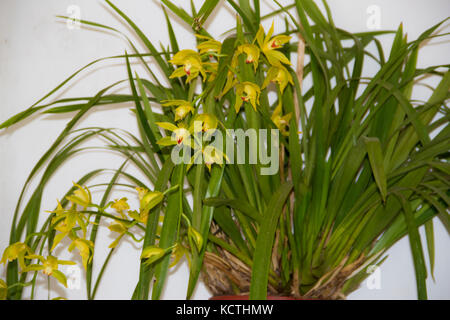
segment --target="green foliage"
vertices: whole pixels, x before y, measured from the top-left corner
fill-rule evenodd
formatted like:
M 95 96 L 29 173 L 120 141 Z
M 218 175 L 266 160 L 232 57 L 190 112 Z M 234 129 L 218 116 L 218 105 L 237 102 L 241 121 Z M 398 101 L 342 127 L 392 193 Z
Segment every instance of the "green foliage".
M 218 270 L 229 282 L 229 293 L 250 291 L 250 299 L 265 299 L 268 293 L 323 298 L 340 298 L 356 288 L 366 275 L 365 267 L 384 262 L 386 250 L 405 235 L 409 237 L 420 299 L 426 299 L 425 281 L 427 274 L 419 227 L 424 224 L 431 270 L 434 265 L 433 218 L 439 217 L 449 232 L 450 130 L 447 102 L 450 85 L 449 65 L 416 68 L 419 46 L 433 35 L 442 22 L 425 31 L 417 40 L 408 43 L 401 25 L 396 32 L 384 31 L 353 34 L 335 27 L 327 4 L 325 16 L 312 0 L 302 0 L 262 17 L 258 1 L 226 1 L 237 13 L 236 32 L 220 42 L 211 38 L 203 26 L 218 4 L 217 0 L 205 1 L 198 11 L 192 6 L 190 14 L 172 1 L 162 0 L 171 48 L 160 51 L 129 17 L 112 3 L 105 1 L 118 14 L 144 44 L 147 52 L 140 54 L 131 40 L 116 29 L 91 21 L 80 21 L 85 25 L 114 32 L 124 37 L 135 52 L 96 60 L 76 72 L 31 107 L 0 124 L 0 128 L 7 128 L 36 113 L 75 113 L 52 145 L 33 168 L 20 195 L 11 228 L 8 262 L 6 288 L 9 299 L 21 299 L 23 286 L 32 285 L 32 299 L 38 270 L 27 269 L 34 258 L 19 255 L 28 251 L 41 254 L 45 247 L 51 248 L 67 235 L 86 262 L 88 299 L 94 299 L 102 276 L 118 241 L 126 236 L 143 243 L 138 282 L 132 299 L 160 298 L 170 267 L 186 255 L 191 265 L 187 297 L 191 297 L 209 256 L 221 260 L 224 251 L 248 267 L 250 283 L 240 283 L 228 274 Z M 206 164 L 173 164 L 169 149 L 183 143 L 184 132 L 192 132 L 191 123 L 200 116 L 204 125 L 223 132 L 227 129 L 279 129 L 287 134 L 280 136 L 280 171 L 270 177 L 260 174 L 264 164 L 227 164 L 221 155 L 205 157 Z M 82 186 L 107 169 L 93 170 L 77 181 L 38 231 L 42 194 L 53 174 L 72 155 L 88 148 L 81 145 L 95 135 L 108 142 L 97 151 L 110 150 L 123 156 L 125 161 L 105 187 L 101 203 L 94 204 Z M 63 99 L 41 104 L 86 69 L 106 59 L 124 60 L 128 77 L 110 84 L 94 96 Z M 140 138 L 119 129 L 105 128 L 74 129 L 83 115 L 101 105 L 119 104 L 133 102 Z M 114 222 L 109 229 L 120 234 L 97 275 L 93 271 L 96 236 L 103 219 Z M 198 37 L 198 51 L 180 50 L 166 9 L 179 17 Z M 288 37 L 295 34 L 305 43 L 305 54 L 309 59 L 301 76 L 311 80 L 313 86 L 302 89 L 301 78 L 288 62 L 299 46 Z M 440 76 L 440 81 L 427 101 L 418 103 L 410 98 L 417 79 L 428 75 Z M 118 186 L 138 189 L 141 205 L 138 210 L 131 210 L 125 200 L 108 201 L 112 190 Z M 260 21 L 272 17 L 278 25 L 281 15 L 296 27 L 276 36 L 260 27 Z M 132 71 L 130 59 L 139 60 L 154 78 L 145 80 Z M 396 35 L 387 58 L 381 48 L 379 37 L 392 33 Z M 152 57 L 164 75 L 168 87 L 158 80 L 144 57 Z M 374 59 L 380 66 L 372 77 L 362 76 L 366 59 Z M 24 193 L 42 168 L 43 174 L 28 201 Z M 125 163 L 132 163 L 146 177 L 144 182 L 127 171 Z M 129 83 L 131 94 L 109 94 L 118 84 Z M 365 50 L 372 42 L 377 47 L 378 57 Z M 85 208 L 73 201 L 73 194 L 86 200 Z M 156 113 L 157 105 L 168 104 L 172 107 Z M 136 239 L 135 230 L 145 231 L 142 239 Z M 295 7 L 298 19 L 287 11 Z M 273 90 L 277 94 L 274 101 L 268 97 Z M 259 152 L 268 147 L 258 143 Z M 275 77 L 269 77 L 270 70 L 277 72 Z M 172 131 L 178 140 L 171 141 Z M 129 180 L 125 185 L 119 178 Z M 192 196 L 193 206 L 187 199 Z

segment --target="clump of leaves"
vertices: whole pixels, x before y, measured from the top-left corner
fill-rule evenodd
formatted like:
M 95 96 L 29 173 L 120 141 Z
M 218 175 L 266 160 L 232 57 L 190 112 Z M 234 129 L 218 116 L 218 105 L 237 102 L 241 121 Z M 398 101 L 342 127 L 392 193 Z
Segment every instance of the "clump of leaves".
M 401 26 L 395 32 L 385 31 L 350 33 L 336 27 L 325 1 L 326 17 L 311 0 L 297 1 L 266 16 L 260 16 L 259 1 L 227 1 L 237 12 L 236 31 L 222 41 L 213 38 L 202 26 L 219 1 L 206 0 L 198 12 L 193 6 L 191 15 L 168 0 L 162 0 L 163 4 L 192 28 L 197 37 L 197 49 L 180 49 L 167 14 L 170 47 L 160 52 L 128 16 L 107 0 L 112 9 L 132 28 L 146 47 L 147 53 L 140 53 L 130 39 L 126 38 L 134 52 L 97 60 L 78 71 L 31 107 L 1 124 L 0 128 L 6 128 L 39 111 L 47 113 L 76 113 L 31 173 L 23 190 L 43 167 L 45 172 L 22 212 L 19 205 L 25 200 L 21 193 L 11 230 L 11 245 L 23 248 L 17 255 L 24 272 L 20 274 L 17 259 L 9 259 L 7 276 L 8 298 L 18 299 L 27 280 L 30 263 L 23 252 L 53 248 L 65 235 L 76 241 L 87 270 L 87 297 L 93 300 L 104 270 L 119 241 L 126 235 L 143 244 L 138 282 L 132 298 L 143 299 L 160 297 L 171 265 L 186 255 L 191 266 L 187 298 L 191 297 L 201 272 L 214 294 L 250 293 L 250 299 L 265 299 L 268 294 L 315 298 L 341 298 L 356 288 L 367 274 L 367 266 L 384 262 L 386 249 L 408 234 L 413 256 L 419 299 L 426 298 L 425 280 L 427 275 L 419 227 L 424 224 L 431 268 L 434 264 L 433 218 L 438 217 L 449 228 L 449 158 L 450 133 L 447 102 L 450 83 L 448 65 L 418 69 L 416 63 L 420 44 L 432 37 L 442 22 L 425 31 L 417 40 L 408 42 Z M 106 169 L 94 170 L 81 177 L 37 233 L 43 191 L 55 170 L 70 156 L 84 149 L 81 144 L 93 136 L 101 136 L 109 142 L 106 147 L 122 155 L 126 159 L 108 183 L 99 204 L 92 204 L 87 189 L 81 186 Z M 280 129 L 280 170 L 271 176 L 262 174 L 263 162 L 235 164 L 202 135 L 210 130 L 224 132 L 231 129 Z M 93 97 L 64 99 L 41 104 L 89 66 L 106 59 L 124 59 L 129 77 L 110 84 Z M 100 105 L 132 102 L 141 136 L 136 137 L 126 131 L 107 128 L 73 129 L 83 115 Z M 118 234 L 95 282 L 92 266 L 97 232 L 103 219 L 113 219 L 110 230 Z M 426 102 L 412 101 L 411 96 L 417 80 L 427 74 L 441 79 Z M 129 59 L 137 59 L 154 76 L 145 57 L 153 57 L 165 77 L 166 85 L 155 77 L 146 80 L 133 73 Z M 139 188 L 140 209 L 133 212 L 124 198 L 108 203 L 111 191 L 117 186 Z M 174 164 L 170 155 L 177 148 L 197 150 L 189 163 Z M 273 26 L 265 32 L 261 20 L 272 18 L 277 22 L 285 16 L 286 31 L 275 36 Z M 381 48 L 378 37 L 391 33 L 395 36 L 387 58 Z M 363 77 L 364 63 L 369 58 L 380 64 L 376 75 Z M 123 82 L 129 82 L 131 94 L 120 95 L 107 93 Z M 146 178 L 144 182 L 125 170 L 125 163 L 133 163 Z M 92 21 L 80 21 L 86 25 L 119 33 L 116 29 Z M 268 155 L 268 144 L 256 140 L 251 146 Z M 295 52 L 299 58 L 309 57 L 309 63 L 292 68 Z M 377 54 L 368 53 L 365 48 L 372 43 L 376 43 Z M 310 78 L 312 85 L 302 88 L 302 78 Z M 136 236 L 137 228 L 144 232 L 140 240 Z M 271 91 L 276 93 L 276 99 L 268 98 Z M 155 112 L 157 104 L 162 106 L 161 113 Z M 118 214 L 108 213 L 110 205 Z M 118 181 L 123 178 L 132 182 L 127 184 Z M 297 19 L 289 10 L 295 8 Z M 190 189 L 182 189 L 187 181 Z M 48 260 L 36 258 L 44 264 Z

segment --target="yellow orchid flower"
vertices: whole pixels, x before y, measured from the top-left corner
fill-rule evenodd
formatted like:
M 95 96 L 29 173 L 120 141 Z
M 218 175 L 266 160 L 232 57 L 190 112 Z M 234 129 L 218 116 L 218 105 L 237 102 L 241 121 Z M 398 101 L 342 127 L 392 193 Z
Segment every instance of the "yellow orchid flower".
M 141 201 L 144 196 L 149 190 L 145 188 L 141 187 L 137 187 L 135 188 L 138 193 L 138 199 Z
M 244 101 L 245 102 L 250 102 L 256 112 L 256 105 L 259 105 L 259 100 L 260 90 L 259 86 L 253 83 L 249 82 L 242 82 L 236 86 L 236 98 L 235 107 L 236 113 L 238 113 Z
M 139 242 L 140 240 L 136 239 L 134 235 L 128 231 L 131 228 L 138 222 L 136 221 L 132 222 L 128 222 L 116 220 L 113 224 L 112 222 L 108 227 L 109 230 L 113 232 L 119 233 L 119 235 L 109 246 L 109 248 L 115 248 L 123 237 L 127 235 L 131 236 L 135 241 Z M 125 218 L 127 217 L 123 217 L 121 218 Z
M 284 54 L 276 50 L 280 48 L 292 38 L 286 35 L 279 35 L 271 38 L 273 34 L 274 30 L 274 22 L 272 25 L 267 35 L 264 37 L 264 30 L 261 24 L 255 38 L 262 51 L 271 65 L 280 67 L 283 64 L 291 64 L 289 60 Z
M 210 172 L 212 164 L 217 164 L 221 166 L 223 165 L 224 159 L 228 160 L 226 155 L 223 152 L 216 148 L 210 145 L 207 145 L 203 150 L 203 155 L 205 163 L 209 170 Z
M 252 63 L 254 67 L 255 72 L 256 71 L 258 64 L 259 60 L 260 52 L 259 48 L 256 45 L 252 44 L 245 44 L 238 46 L 235 56 L 237 58 L 240 54 L 244 53 L 247 55 L 246 58 L 245 62 L 248 64 Z
M 176 110 L 175 108 L 175 121 L 179 121 L 184 119 L 189 113 L 189 112 L 194 113 L 194 109 L 191 103 L 191 102 L 184 100 L 164 100 L 161 105 L 165 107 L 168 107 L 177 106 Z
M 81 229 L 83 233 L 83 237 L 85 237 L 87 232 L 87 226 L 89 223 L 88 218 L 84 214 L 72 209 L 66 210 L 62 207 L 58 200 L 58 205 L 56 211 L 47 211 L 50 213 L 55 213 L 55 217 L 52 219 L 52 223 L 57 225 L 53 228 L 61 233 L 56 234 L 53 240 L 51 251 L 60 243 L 62 239 L 66 237 L 72 230 L 78 224 Z
M 119 233 L 119 235 L 109 246 L 111 249 L 116 247 L 124 235 L 127 234 L 128 230 L 128 228 L 124 222 L 118 221 L 120 222 L 110 224 L 107 228 L 113 232 Z
M 73 183 L 77 188 L 73 193 L 72 195 L 66 197 L 66 199 L 73 203 L 75 205 L 79 205 L 84 208 L 86 208 L 90 206 L 91 202 L 91 194 L 88 188 L 86 187 L 80 186 L 79 184 Z
M 190 259 L 189 252 L 185 247 L 180 244 L 177 243 L 175 247 L 172 252 L 171 258 L 172 260 L 169 266 L 169 268 L 171 268 L 178 264 L 183 257 L 185 255 L 188 261 L 188 266 L 190 267 L 191 262 Z
M 34 254 L 32 250 L 29 246 L 22 242 L 16 242 L 6 248 L 3 254 L 2 259 L 0 262 L 6 265 L 7 262 L 9 262 L 13 261 L 17 259 L 19 264 L 22 269 L 26 268 L 25 262 L 24 259 L 26 255 Z
M 38 255 L 32 255 L 25 257 L 28 259 L 38 259 L 42 264 L 32 264 L 28 266 L 25 270 L 26 272 L 33 271 L 41 271 L 46 275 L 53 277 L 66 287 L 67 287 L 67 281 L 66 277 L 62 272 L 58 270 L 59 265 L 75 265 L 75 262 L 63 260 L 58 260 L 55 256 L 49 255 L 46 259 L 42 256 Z
M 280 102 L 275 109 L 272 115 L 271 119 L 284 136 L 288 136 L 289 134 L 286 128 L 289 124 L 292 114 L 290 113 L 283 116 L 281 116 L 282 110 L 282 106 L 281 102 Z
M 187 76 L 186 83 L 190 82 L 191 80 L 195 78 L 201 73 L 205 81 L 206 77 L 206 73 L 202 65 L 202 61 L 200 55 L 195 51 L 187 49 L 188 50 L 182 50 L 175 54 L 169 62 L 175 65 L 180 65 L 184 66 L 175 70 L 169 78 L 174 78 L 178 77 Z
M 217 164 L 221 166 L 224 162 L 224 159 L 228 161 L 229 160 L 227 156 L 220 150 L 216 148 L 211 145 L 207 145 L 199 150 L 195 152 L 195 153 L 192 157 L 190 162 L 187 168 L 187 172 L 189 170 L 194 163 L 199 163 L 195 160 L 200 157 L 203 157 L 203 160 L 209 171 L 211 171 L 211 168 L 213 164 Z
M 128 214 L 130 217 L 140 223 L 147 224 L 149 214 L 148 210 L 147 212 L 141 210 L 140 212 L 133 210 L 134 211 L 129 211 Z M 160 227 L 158 224 L 157 230 L 161 231 L 160 230 Z M 163 216 L 161 216 L 160 219 L 163 219 Z
M 164 198 L 164 194 L 158 191 L 150 191 L 147 189 L 138 187 L 137 189 L 139 194 L 138 197 L 140 201 L 140 212 L 134 211 L 129 211 L 128 214 L 130 217 L 138 222 L 146 224 L 147 223 L 149 211 L 161 202 Z
M 207 132 L 210 130 L 214 130 L 217 128 L 218 124 L 218 119 L 213 115 L 205 113 L 201 114 L 197 114 L 192 121 L 190 126 L 189 131 L 195 133 L 203 132 Z
M 200 54 L 208 54 L 211 56 L 214 54 L 220 54 L 221 50 L 222 43 L 210 37 L 205 36 L 197 34 L 195 36 L 199 39 L 205 40 L 198 45 L 197 48 L 198 49 Z
M 172 132 L 176 135 L 174 137 L 173 135 L 164 137 L 157 142 L 159 145 L 164 146 L 179 145 L 182 143 L 189 146 L 190 144 L 189 140 L 190 136 L 190 134 L 188 130 L 183 123 L 182 123 L 177 126 L 171 123 L 167 122 L 156 122 L 157 125 L 162 128 Z
M 148 212 L 157 205 L 164 199 L 164 195 L 162 192 L 156 191 L 148 191 L 144 196 L 140 202 L 140 207 L 141 211 L 146 212 Z
M 115 220 L 114 223 L 110 224 L 108 227 L 112 232 L 116 232 L 120 234 L 119 235 L 109 246 L 109 248 L 113 248 L 116 247 L 119 242 L 124 235 L 128 233 L 128 228 L 132 227 L 132 223 L 128 223 L 123 221 Z M 127 202 L 127 198 L 122 198 L 120 199 L 116 199 L 111 207 L 117 211 L 120 215 L 121 220 L 122 219 L 127 219 L 127 217 L 124 213 L 124 211 L 128 211 L 130 208 Z
M 228 71 L 227 76 L 227 80 L 223 89 L 221 93 L 218 98 L 220 99 L 221 98 L 231 89 L 238 83 L 238 81 L 234 73 L 230 71 Z
M 148 218 L 148 212 L 146 213 L 142 212 L 138 212 L 135 210 L 131 211 L 129 211 L 128 214 L 130 217 L 138 222 L 145 224 L 147 224 Z
M 141 259 L 145 259 L 144 265 L 150 265 L 160 259 L 164 256 L 171 250 L 176 246 L 173 246 L 166 249 L 160 248 L 156 246 L 149 246 L 145 248 L 144 248 L 141 255 Z
M 277 67 L 271 66 L 267 72 L 267 76 L 262 86 L 262 89 L 266 88 L 270 82 L 276 82 L 279 86 L 282 94 L 284 90 L 288 83 L 294 84 L 293 80 L 291 75 L 287 69 L 283 67 Z
M 235 71 L 238 65 L 238 55 L 236 51 L 231 60 L 231 65 L 230 63 L 229 69 L 227 73 L 227 80 L 223 89 L 220 95 L 219 94 L 219 98 L 223 97 L 231 88 L 233 88 L 238 81 L 235 74 Z
M 69 246 L 68 251 L 71 252 L 76 248 L 79 250 L 79 253 L 82 259 L 82 263 L 85 269 L 87 269 L 87 264 L 92 260 L 94 248 L 94 245 L 92 241 L 80 238 L 75 237 L 71 237 L 72 241 L 71 245 Z
M 115 199 L 112 205 L 111 204 L 111 208 L 115 209 L 118 213 L 123 214 L 123 211 L 129 210 L 130 208 L 129 204 L 127 202 L 128 199 L 126 197 L 119 199 Z
M 79 213 L 79 212 L 73 209 L 66 210 L 66 209 L 62 207 L 61 203 L 57 200 L 57 208 L 53 211 L 45 211 L 49 213 L 54 213 L 55 215 L 52 220 L 52 224 L 56 224 L 55 229 L 61 232 L 68 232 L 75 226 L 76 222 L 76 217 Z
M 57 208 L 53 211 L 47 211 L 45 212 L 51 213 L 55 213 L 56 217 L 61 217 L 66 211 L 66 209 L 62 207 L 62 206 L 59 200 L 57 198 Z
M 202 248 L 203 244 L 203 238 L 201 234 L 194 228 L 191 225 L 188 229 L 188 236 L 194 243 L 198 251 L 200 252 Z
M 6 300 L 7 298 L 7 293 L 8 287 L 6 282 L 2 279 L 0 279 L 0 300 Z

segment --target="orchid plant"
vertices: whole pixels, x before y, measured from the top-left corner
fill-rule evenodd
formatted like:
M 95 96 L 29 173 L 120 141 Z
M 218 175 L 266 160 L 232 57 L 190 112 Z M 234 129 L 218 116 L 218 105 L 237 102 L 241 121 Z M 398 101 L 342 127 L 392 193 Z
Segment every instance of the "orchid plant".
M 192 4 L 192 15 L 169 0 L 161 3 L 191 27 L 197 39 L 196 49 L 180 49 L 169 18 L 166 13 L 170 46 L 159 51 L 133 21 L 110 1 L 105 1 L 134 30 L 148 51 L 140 53 L 131 40 L 126 38 L 134 52 L 108 58 L 123 60 L 129 77 L 110 84 L 93 97 L 63 99 L 44 104 L 42 99 L 28 109 L 4 122 L 0 128 L 10 127 L 36 112 L 74 114 L 71 121 L 38 163 L 26 183 L 24 190 L 42 167 L 44 173 L 39 184 L 27 201 L 22 194 L 11 227 L 10 246 L 5 249 L 1 262 L 7 265 L 7 279 L 0 281 L 0 298 L 21 299 L 24 286 L 31 286 L 33 299 L 38 273 L 56 278 L 63 286 L 67 285 L 66 277 L 57 267 L 74 262 L 57 259 L 53 252 L 69 241 L 68 250 L 78 252 L 85 270 L 87 298 L 94 299 L 104 271 L 120 242 L 127 237 L 141 247 L 139 279 L 130 297 L 134 299 L 160 299 L 170 269 L 186 256 L 190 270 L 187 298 L 191 297 L 201 274 L 213 294 L 248 294 L 251 299 L 265 299 L 269 295 L 286 295 L 302 298 L 340 299 L 356 289 L 367 275 L 366 267 L 383 263 L 389 248 L 405 235 L 410 238 L 419 298 L 426 298 L 426 269 L 419 227 L 424 224 L 431 268 L 434 260 L 433 218 L 437 217 L 449 228 L 449 191 L 450 171 L 448 155 L 450 140 L 447 100 L 450 83 L 448 65 L 420 69 L 415 66 L 420 45 L 434 34 L 442 22 L 425 31 L 416 41 L 408 42 L 403 30 L 350 33 L 335 26 L 325 0 L 326 16 L 312 0 L 297 1 L 265 16 L 260 15 L 259 1 L 227 0 L 236 13 L 236 26 L 222 42 L 213 38 L 203 26 L 219 1 L 206 0 L 198 11 Z M 96 169 L 79 178 L 47 216 L 44 224 L 38 226 L 42 194 L 53 173 L 73 154 L 82 150 L 81 145 L 94 136 L 102 136 L 108 143 L 105 147 L 124 156 L 124 163 L 107 183 L 99 203 L 93 200 L 88 182 L 105 169 Z M 132 103 L 140 138 L 126 131 L 107 128 L 73 129 L 82 116 L 99 105 Z M 102 226 L 108 228 L 115 238 L 99 273 L 94 274 L 97 233 Z M 418 103 L 410 98 L 417 79 L 430 74 L 442 78 L 427 101 Z M 268 155 L 272 143 L 279 147 L 271 159 L 276 159 L 279 170 L 269 175 L 263 173 L 269 164 L 257 155 L 253 161 L 236 161 L 239 155 L 248 160 L 252 153 Z M 118 186 L 131 188 L 139 201 L 139 207 L 132 209 L 126 197 L 110 199 L 111 191 Z M 255 134 L 249 145 L 239 145 L 232 133 L 246 132 L 248 139 L 254 129 L 281 133 L 264 138 Z M 377 38 L 391 34 L 395 35 L 389 55 L 385 56 Z M 364 61 L 370 58 L 379 64 L 378 72 L 370 77 L 363 76 Z M 153 78 L 145 79 L 132 71 L 131 59 L 140 61 Z M 127 81 L 131 94 L 120 95 L 107 92 Z M 148 62 L 148 56 L 156 61 L 165 78 L 162 84 Z M 85 25 L 122 34 L 117 30 L 96 22 L 81 20 Z M 131 163 L 142 172 L 145 181 L 126 171 L 126 163 Z M 285 21 L 286 31 L 275 35 L 275 24 Z M 372 43 L 377 44 L 378 56 L 367 52 L 365 48 Z M 48 98 L 63 88 L 67 80 L 43 98 Z M 273 20 L 269 30 L 262 27 L 262 20 Z M 303 78 L 311 79 L 312 86 L 302 88 Z M 227 140 L 232 142 L 224 149 L 217 146 Z M 237 155 L 227 152 L 237 146 Z M 90 64 L 69 78 L 75 77 Z M 19 204 L 26 201 L 22 211 Z

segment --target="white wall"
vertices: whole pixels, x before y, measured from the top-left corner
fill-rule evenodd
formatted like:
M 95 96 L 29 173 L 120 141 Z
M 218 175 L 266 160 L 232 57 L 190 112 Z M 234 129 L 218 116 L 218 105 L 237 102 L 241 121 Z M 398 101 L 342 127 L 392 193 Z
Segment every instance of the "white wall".
M 0 122 L 31 105 L 78 68 L 99 57 L 123 54 L 125 49 L 131 51 L 123 40 L 104 32 L 96 32 L 84 29 L 70 30 L 64 22 L 57 22 L 55 15 L 60 14 L 65 15 L 69 5 L 77 5 L 81 10 L 82 19 L 91 20 L 119 28 L 130 35 L 130 30 L 120 21 L 102 1 L 82 0 L 0 0 Z M 0 133 L 0 218 L 0 252 L 7 246 L 10 224 L 19 193 L 32 167 L 49 147 L 70 116 L 46 116 L 37 117 L 8 129 Z M 395 29 L 402 20 L 410 40 L 416 38 L 422 31 L 446 17 L 450 10 L 450 2 L 446 0 L 423 1 L 415 0 L 382 1 L 378 0 L 329 0 L 336 26 L 353 31 L 367 31 L 367 8 L 371 5 L 377 5 L 381 11 L 381 29 Z M 361 289 L 351 295 L 348 299 L 416 299 L 414 273 L 408 240 L 404 238 L 390 250 L 390 256 L 381 269 L 381 290 L 369 290 L 364 283 Z M 124 241 L 113 257 L 99 290 L 97 299 L 129 299 L 137 280 L 138 252 L 132 242 Z M 51 181 L 44 196 L 42 210 L 51 210 L 73 180 L 77 179 L 90 168 L 117 168 L 121 163 L 121 159 L 108 153 L 85 153 L 70 160 L 63 170 L 59 170 Z M 129 15 L 146 33 L 155 44 L 168 42 L 163 14 L 157 1 L 133 0 L 114 0 L 115 4 Z M 79 81 L 73 81 L 61 96 L 68 97 L 92 95 L 116 80 L 126 78 L 126 71 L 122 61 L 104 63 L 83 73 Z M 448 272 L 450 264 L 449 236 L 436 220 L 436 263 L 435 272 L 436 284 L 428 278 L 429 294 L 430 299 L 450 299 L 450 276 Z M 118 107 L 102 108 L 100 112 L 87 114 L 79 128 L 94 125 L 124 128 L 136 133 L 134 117 L 129 110 L 131 105 Z M 438 39 L 421 51 L 419 58 L 419 67 L 448 63 L 450 44 Z M 164 298 L 183 299 L 187 284 L 187 266 L 183 265 L 172 272 Z M 234 22 L 231 10 L 225 4 L 216 12 L 214 21 L 207 24 L 212 35 L 220 38 L 222 32 L 233 26 Z M 52 284 L 51 297 L 62 296 L 73 299 L 85 297 L 84 287 L 64 291 L 58 284 Z M 182 48 L 193 48 L 193 37 L 176 18 L 175 29 Z M 99 243 L 106 249 L 98 248 L 96 256 L 97 263 L 104 259 L 107 245 L 113 240 L 107 229 L 99 234 Z M 204 286 L 199 284 L 195 299 L 204 299 L 210 297 Z M 148 76 L 137 63 L 134 67 L 143 78 Z M 414 94 L 420 98 L 429 93 L 423 88 Z M 47 291 L 41 289 L 36 297 L 46 299 Z M 265 13 L 277 6 L 268 0 L 271 6 L 264 5 Z M 388 36 L 382 42 L 388 46 L 392 38 Z M 0 266 L 0 276 L 4 277 L 4 267 Z M 190 1 L 178 1 L 186 7 Z M 135 196 L 126 194 L 135 203 Z M 44 289 L 47 281 L 41 281 Z M 124 192 L 115 194 L 120 197 Z

